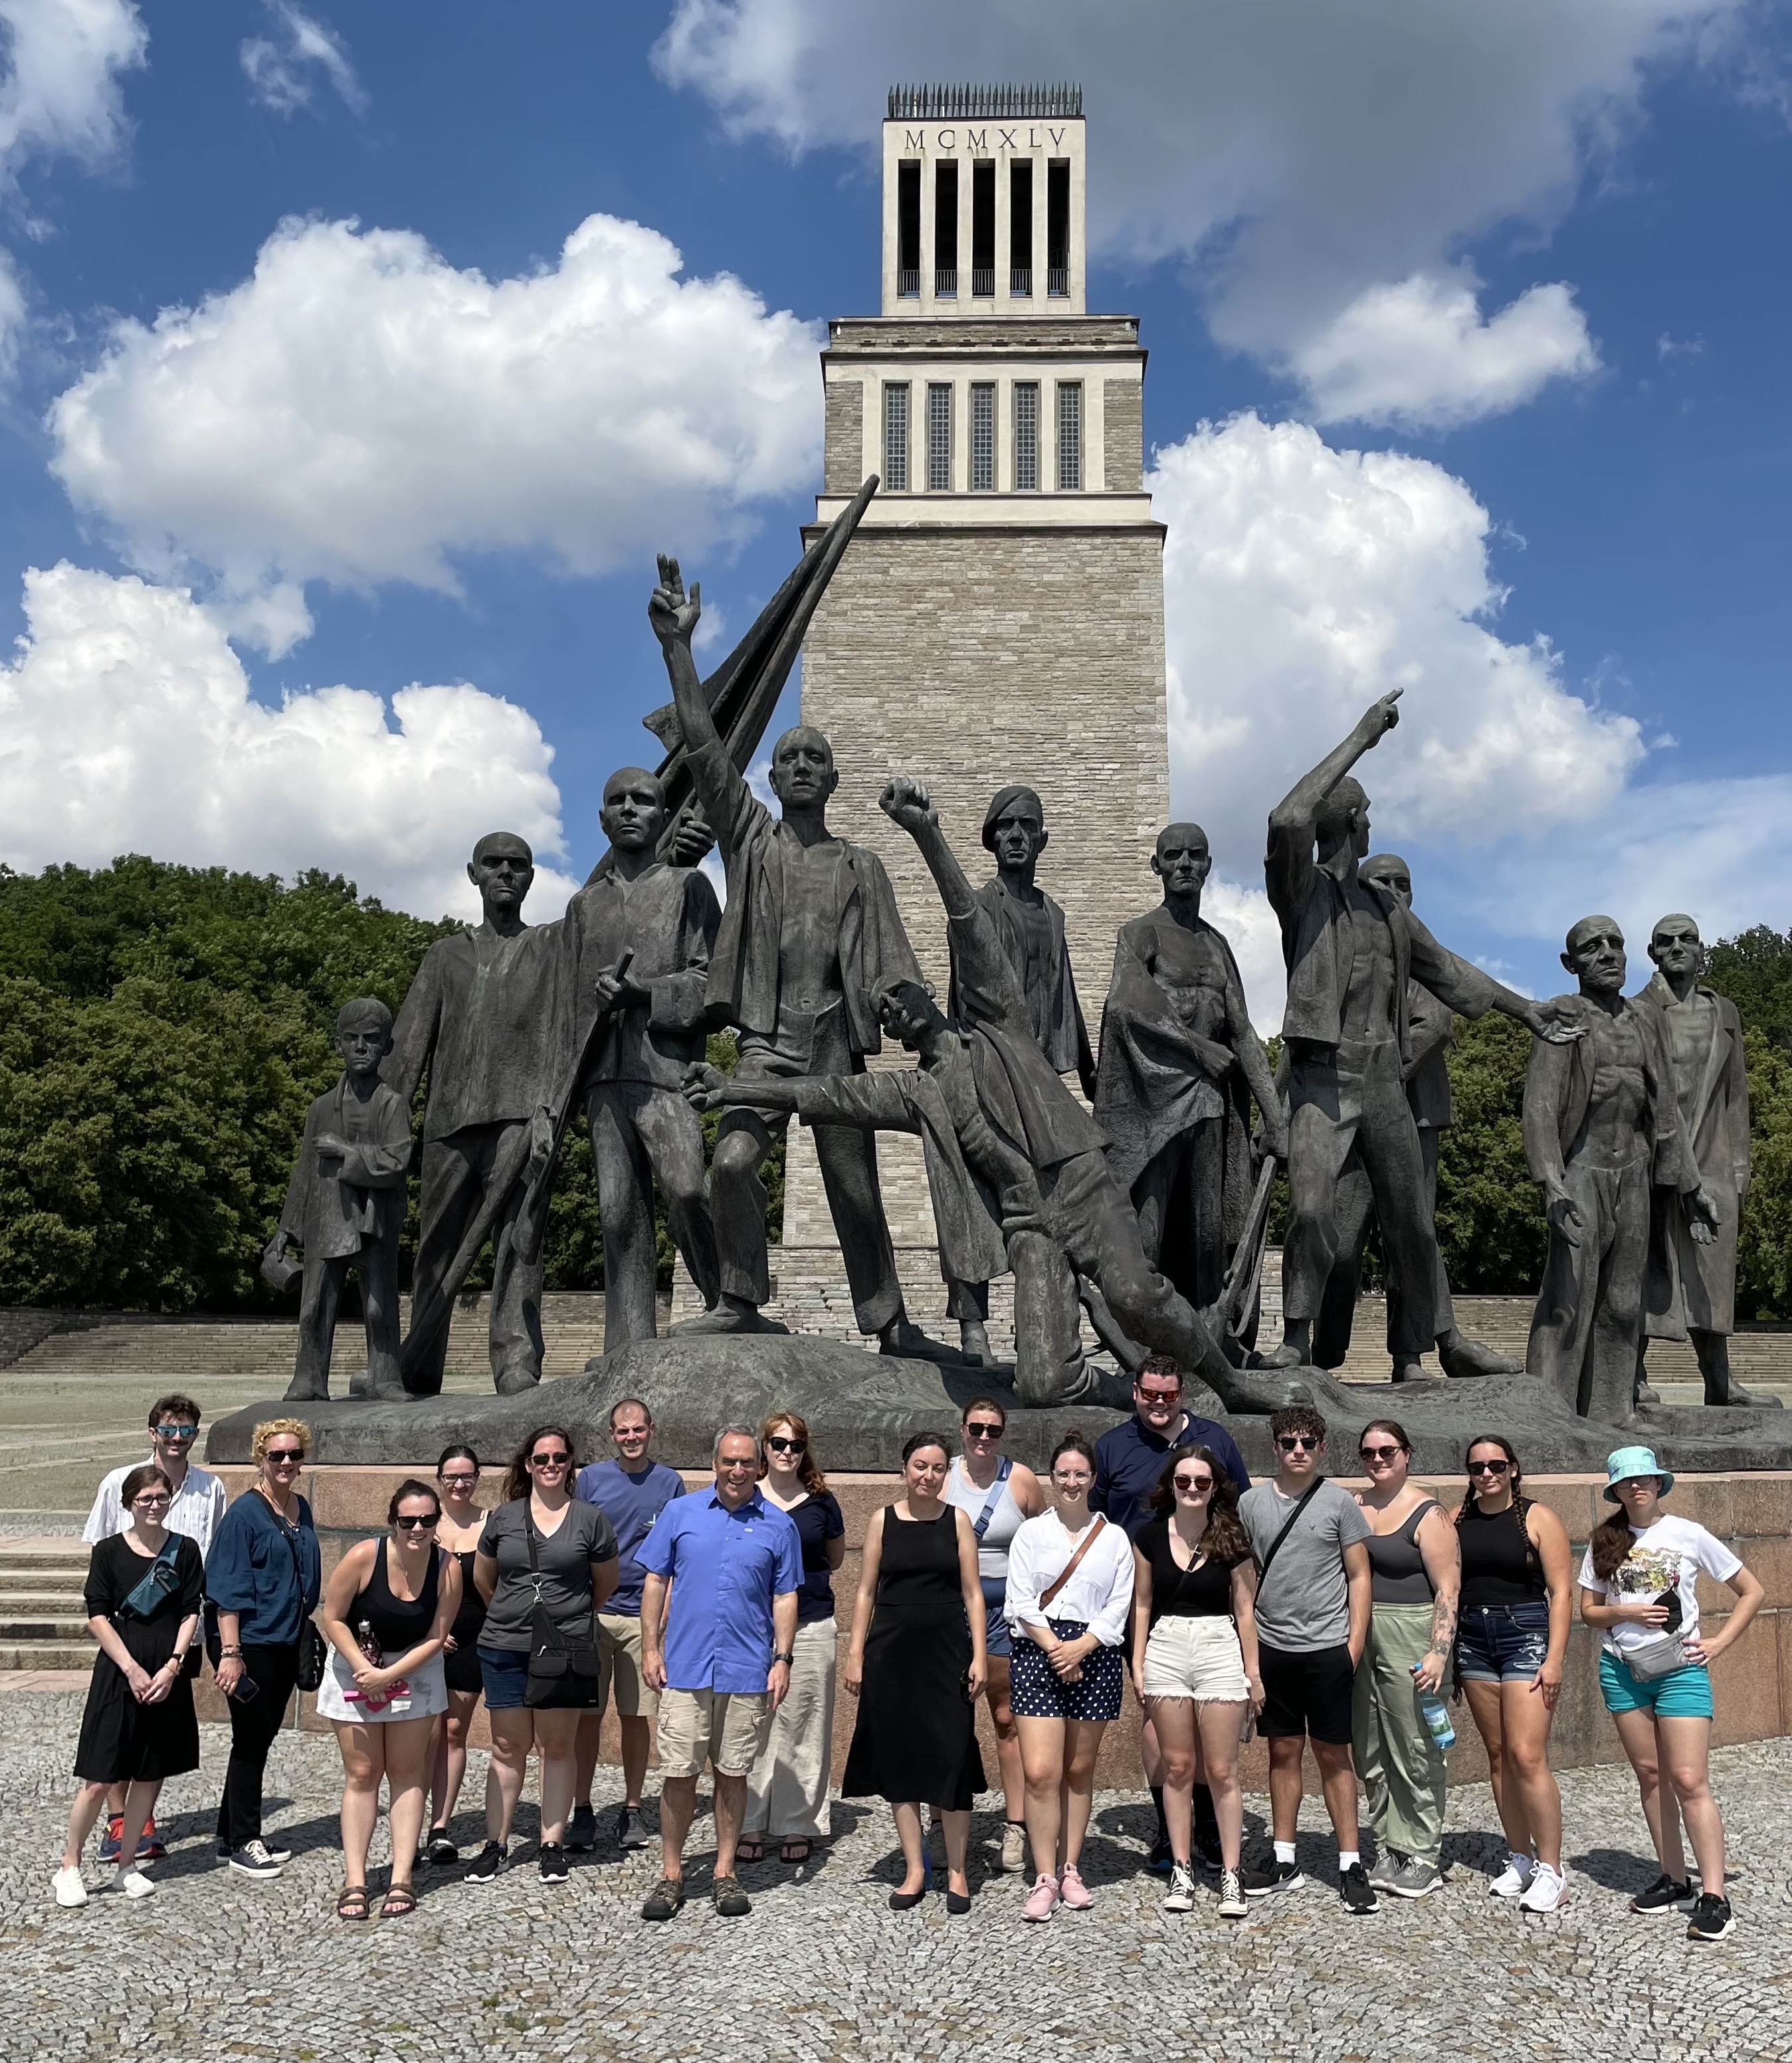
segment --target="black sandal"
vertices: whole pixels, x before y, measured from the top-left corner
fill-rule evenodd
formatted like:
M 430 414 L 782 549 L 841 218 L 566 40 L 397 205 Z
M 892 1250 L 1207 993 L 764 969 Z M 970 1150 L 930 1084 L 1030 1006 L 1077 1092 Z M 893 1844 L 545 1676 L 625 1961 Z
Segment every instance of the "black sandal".
M 786 1864 L 799 1866 L 810 1860 L 812 1848 L 811 1841 L 807 1837 L 796 1837 L 781 1841 L 780 1847 L 780 1860 Z
M 368 1894 L 364 1885 L 344 1886 L 335 1903 L 335 1915 L 339 1919 L 349 1921 L 366 1921 L 369 1916 Z
M 742 1836 L 737 1843 L 736 1851 L 736 1860 L 744 1863 L 756 1863 L 762 1860 L 764 1856 L 764 1844 L 762 1837 Z
M 395 1885 L 389 1888 L 382 1902 L 380 1916 L 382 1920 L 394 1919 L 407 1916 L 416 1909 L 418 1901 L 409 1886 Z

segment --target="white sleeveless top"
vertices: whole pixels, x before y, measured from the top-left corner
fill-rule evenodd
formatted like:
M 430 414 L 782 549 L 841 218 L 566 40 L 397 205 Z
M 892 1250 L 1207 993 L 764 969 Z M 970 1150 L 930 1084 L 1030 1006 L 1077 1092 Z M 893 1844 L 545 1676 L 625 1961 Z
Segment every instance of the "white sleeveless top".
M 978 1546 L 979 1576 L 1005 1582 L 1009 1569 L 1009 1546 L 1026 1516 L 1011 1494 L 1012 1473 L 1001 1483 L 1001 1492 Z M 977 1487 L 964 1473 L 962 1458 L 954 1458 L 950 1466 L 944 1494 L 945 1501 L 964 1510 L 974 1526 L 988 1500 L 990 1490 Z

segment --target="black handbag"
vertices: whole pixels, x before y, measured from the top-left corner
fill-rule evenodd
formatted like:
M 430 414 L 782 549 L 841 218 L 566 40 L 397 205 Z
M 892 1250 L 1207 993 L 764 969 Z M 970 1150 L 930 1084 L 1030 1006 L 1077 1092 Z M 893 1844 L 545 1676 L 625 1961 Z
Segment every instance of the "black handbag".
M 570 1637 L 555 1625 L 543 1602 L 536 1538 L 527 1498 L 524 1499 L 524 1517 L 534 1594 L 531 1648 L 528 1659 L 524 1703 L 529 1707 L 588 1708 L 598 1705 L 601 1690 L 601 1659 L 593 1619 L 572 1630 Z
M 312 1618 L 303 1615 L 298 1643 L 299 1652 L 295 1687 L 302 1692 L 315 1692 L 321 1687 L 327 1663 L 328 1650 Z M 286 1542 L 292 1558 L 303 1615 L 303 1577 L 296 1542 L 297 1526 L 290 1526 L 275 1513 L 272 1514 L 276 1525 Z

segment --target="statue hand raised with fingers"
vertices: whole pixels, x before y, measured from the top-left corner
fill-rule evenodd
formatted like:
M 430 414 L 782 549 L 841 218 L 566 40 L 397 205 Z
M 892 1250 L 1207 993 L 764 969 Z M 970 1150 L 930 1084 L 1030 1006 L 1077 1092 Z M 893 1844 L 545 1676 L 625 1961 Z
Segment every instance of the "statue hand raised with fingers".
M 657 559 L 660 581 L 649 601 L 650 625 L 662 645 L 690 639 L 701 617 L 701 585 L 694 582 L 688 597 L 685 593 L 677 560 L 661 553 Z

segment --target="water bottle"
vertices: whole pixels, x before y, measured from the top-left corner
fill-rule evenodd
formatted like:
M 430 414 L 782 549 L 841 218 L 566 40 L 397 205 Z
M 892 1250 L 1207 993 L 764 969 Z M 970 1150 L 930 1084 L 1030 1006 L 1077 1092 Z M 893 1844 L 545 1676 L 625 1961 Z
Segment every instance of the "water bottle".
M 1457 1735 L 1447 1708 L 1443 1699 L 1435 1692 L 1421 1690 L 1418 1694 L 1420 1710 L 1434 1743 L 1440 1751 L 1447 1751 L 1454 1743 Z

